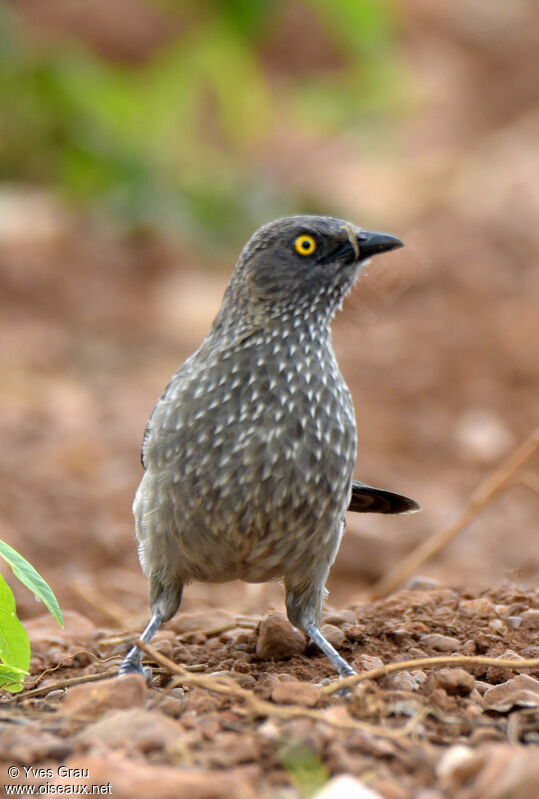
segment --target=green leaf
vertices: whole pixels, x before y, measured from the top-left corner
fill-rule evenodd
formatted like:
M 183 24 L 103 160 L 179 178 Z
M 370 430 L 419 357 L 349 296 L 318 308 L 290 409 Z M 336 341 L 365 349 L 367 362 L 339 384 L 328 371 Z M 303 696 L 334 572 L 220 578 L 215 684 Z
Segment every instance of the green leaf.
M 22 680 L 28 673 L 28 672 L 13 666 L 8 666 L 0 663 L 0 687 L 13 693 L 20 692 L 23 688 Z
M 10 690 L 21 690 L 21 677 L 27 674 L 30 661 L 30 644 L 28 636 L 24 627 L 16 615 L 15 602 L 12 591 L 4 579 L 0 575 L 0 657 L 5 664 L 0 675 L 0 685 Z
M 19 553 L 6 543 L 0 540 L 0 554 L 12 568 L 13 572 L 18 579 L 43 602 L 62 628 L 64 625 L 62 615 L 56 598 L 52 590 L 42 577 L 38 573 Z M 13 610 L 15 606 L 13 600 Z
M 292 742 L 282 746 L 277 753 L 278 758 L 287 772 L 290 780 L 302 795 L 308 797 L 317 792 L 326 784 L 330 776 L 326 767 L 311 747 L 306 744 L 298 742 Z

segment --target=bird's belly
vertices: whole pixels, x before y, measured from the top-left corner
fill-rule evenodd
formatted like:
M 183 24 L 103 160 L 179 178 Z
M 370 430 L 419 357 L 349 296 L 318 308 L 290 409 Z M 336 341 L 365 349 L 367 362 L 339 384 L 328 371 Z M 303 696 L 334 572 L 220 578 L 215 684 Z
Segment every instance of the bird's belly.
M 156 409 L 146 451 L 147 468 L 134 506 L 142 565 L 148 574 L 154 569 L 173 569 L 183 581 L 194 579 L 218 582 L 238 578 L 254 582 L 270 580 L 287 573 L 289 566 L 327 556 L 341 535 L 343 517 L 348 504 L 356 446 L 354 413 L 350 397 L 332 357 L 315 355 L 304 342 L 302 356 L 283 361 L 277 375 L 275 361 L 259 364 L 255 341 L 251 355 L 245 347 L 233 357 L 241 360 L 244 379 L 224 382 L 209 368 L 181 389 L 181 403 L 171 383 L 170 398 Z
M 299 570 L 333 551 L 341 535 L 343 516 L 348 505 L 355 441 L 351 434 L 346 445 L 323 451 L 318 460 L 313 453 L 313 441 L 285 449 L 271 469 L 267 469 L 267 458 L 240 457 L 226 472 L 227 478 L 217 471 L 211 481 L 207 474 L 200 483 L 188 472 L 181 480 L 165 479 L 162 472 L 155 474 L 150 470 L 145 473 L 134 504 L 134 510 L 142 564 L 148 574 L 165 562 L 185 583 L 191 579 L 212 582 L 240 579 L 250 582 L 263 582 L 278 578 L 291 569 Z

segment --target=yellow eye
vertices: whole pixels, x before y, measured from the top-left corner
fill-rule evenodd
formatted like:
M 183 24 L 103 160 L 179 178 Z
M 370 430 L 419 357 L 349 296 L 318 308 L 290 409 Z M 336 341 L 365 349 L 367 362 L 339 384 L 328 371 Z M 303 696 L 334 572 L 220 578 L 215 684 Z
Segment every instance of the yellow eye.
M 315 240 L 313 236 L 304 234 L 297 237 L 294 243 L 295 249 L 298 254 L 303 255 L 311 255 L 316 249 L 317 245 Z

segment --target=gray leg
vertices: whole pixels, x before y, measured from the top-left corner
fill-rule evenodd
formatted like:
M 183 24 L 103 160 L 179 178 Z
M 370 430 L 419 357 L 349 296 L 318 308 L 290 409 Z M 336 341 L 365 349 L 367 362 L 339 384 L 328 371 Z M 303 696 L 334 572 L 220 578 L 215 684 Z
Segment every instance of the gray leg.
M 310 624 L 306 626 L 305 631 L 311 639 L 322 651 L 329 659 L 335 667 L 341 679 L 342 678 L 356 674 L 353 669 L 338 653 L 335 649 L 314 624 Z
M 119 672 L 120 675 L 130 673 L 142 673 L 147 679 L 151 674 L 151 670 L 142 669 L 142 652 L 137 646 L 133 646 L 125 657 L 120 667 Z M 148 624 L 140 637 L 143 642 L 148 643 L 151 641 L 163 621 L 163 615 L 158 611 L 155 610 Z
M 140 637 L 143 642 L 149 643 L 162 624 L 170 619 L 178 609 L 182 598 L 183 584 L 178 582 L 164 582 L 161 578 L 161 572 L 157 571 L 150 576 L 150 603 L 152 611 L 151 619 Z M 149 680 L 152 671 L 148 668 L 142 669 L 142 653 L 135 645 L 125 657 L 119 669 L 119 674 L 134 673 L 141 673 Z
M 336 669 L 341 678 L 355 674 L 354 670 L 338 653 L 322 634 L 319 629 L 321 618 L 322 605 L 327 593 L 324 588 L 327 570 L 321 579 L 313 579 L 306 585 L 299 588 L 290 586 L 289 581 L 285 580 L 287 614 L 290 621 L 293 625 L 305 632 L 329 659 Z

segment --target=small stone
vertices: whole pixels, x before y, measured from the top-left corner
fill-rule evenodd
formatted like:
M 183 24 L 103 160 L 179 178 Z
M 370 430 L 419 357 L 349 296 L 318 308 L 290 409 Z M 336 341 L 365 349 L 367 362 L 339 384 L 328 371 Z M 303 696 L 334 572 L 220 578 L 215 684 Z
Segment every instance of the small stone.
M 376 656 L 371 656 L 366 654 L 362 654 L 355 658 L 352 665 L 357 672 L 369 671 L 371 670 L 380 668 L 384 666 L 382 659 Z
M 538 796 L 537 787 L 539 783 L 539 760 L 534 747 L 520 746 L 488 742 L 481 745 L 477 751 L 476 757 L 478 768 L 472 775 L 465 774 L 451 786 L 447 793 L 451 796 L 464 796 L 469 799 L 534 799 Z
M 487 681 L 492 684 L 496 684 L 508 679 L 518 668 L 512 669 L 509 667 L 505 667 L 489 666 L 487 670 Z M 515 661 L 515 666 L 518 667 L 518 661 L 524 660 L 521 656 L 512 650 L 507 650 L 500 655 L 496 657 L 496 660 L 510 660 Z
M 462 412 L 456 421 L 454 433 L 459 449 L 463 455 L 470 459 L 486 462 L 496 461 L 509 450 L 513 442 L 513 437 L 505 422 L 503 417 L 489 409 L 481 407 L 470 407 Z
M 477 690 L 480 695 L 483 696 L 485 692 L 491 688 L 492 686 L 488 683 L 484 681 L 475 680 L 474 685 L 474 689 Z
M 517 629 L 522 625 L 523 619 L 521 616 L 511 616 L 507 617 L 507 622 L 513 629 Z
M 458 771 L 462 776 L 463 772 L 469 773 L 470 765 L 475 759 L 474 751 L 471 747 L 460 744 L 455 744 L 445 751 L 439 759 L 435 770 L 438 777 L 445 782 Z
M 215 610 L 201 611 L 189 613 L 183 613 L 179 614 L 169 621 L 168 627 L 176 633 L 183 635 L 187 633 L 194 633 L 198 631 L 204 632 L 222 628 L 234 623 L 236 617 L 224 610 L 217 609 Z
M 259 677 L 257 681 L 257 695 L 264 699 L 269 699 L 274 688 L 279 684 L 279 680 L 277 676 L 268 672 L 263 672 Z
M 459 609 L 464 615 L 477 617 L 480 618 L 489 618 L 494 615 L 495 609 L 492 601 L 485 597 L 468 600 L 461 600 L 459 604 Z
M 328 641 L 337 649 L 341 647 L 345 641 L 346 637 L 343 631 L 338 627 L 332 624 L 326 623 L 321 626 L 321 632 Z
M 539 609 L 530 609 L 523 612 L 521 616 L 526 625 L 530 627 L 535 630 L 539 630 Z
M 66 694 L 66 689 L 58 689 L 49 692 L 44 698 L 43 703 L 43 708 L 48 709 L 58 709 L 59 706 Z
M 0 750 L 2 754 L 2 760 L 5 764 L 10 762 L 24 764 L 39 763 L 46 759 L 57 759 L 61 760 L 71 754 L 73 750 L 72 743 L 43 730 L 38 722 L 30 722 L 23 725 L 13 724 L 5 724 L 0 731 Z
M 395 643 L 399 645 L 405 642 L 410 636 L 410 632 L 405 628 L 401 627 L 390 631 L 389 634 Z
M 383 779 L 379 780 L 376 780 L 375 788 L 381 795 L 385 799 L 409 799 L 410 795 L 406 787 L 395 780 L 387 779 Z
M 494 710 L 500 712 L 506 712 L 515 706 L 530 707 L 539 707 L 539 680 L 525 674 L 520 674 L 505 682 L 494 686 L 486 691 L 483 697 L 483 706 L 485 710 Z
M 406 651 L 407 659 L 422 659 L 428 656 L 425 650 L 418 647 L 411 647 Z
M 440 587 L 440 582 L 436 579 L 431 577 L 421 576 L 414 576 L 407 582 L 406 589 L 410 591 L 430 591 Z
M 210 692 L 201 687 L 193 687 L 186 696 L 185 707 L 184 713 L 188 713 L 193 715 L 197 718 L 204 714 L 212 712 L 219 709 L 225 701 L 224 696 Z M 182 722 L 184 717 L 182 716 Z
M 109 712 L 95 722 L 89 725 L 74 738 L 78 741 L 88 744 L 99 741 L 111 748 L 124 748 L 128 746 L 130 751 L 137 750 L 144 753 L 165 748 L 175 743 L 182 733 L 182 729 L 178 723 L 159 712 L 145 710 L 141 708 L 131 708 Z
M 241 764 L 260 761 L 261 755 L 261 743 L 257 736 L 249 734 L 241 734 L 237 732 L 219 731 L 199 755 L 200 763 L 206 768 L 214 768 L 230 770 L 231 766 L 237 766 Z
M 263 618 L 259 626 L 256 647 L 256 654 L 261 658 L 287 658 L 304 653 L 306 647 L 306 640 L 304 634 L 293 628 L 282 613 L 272 612 Z
M 347 775 L 340 775 L 331 779 L 318 791 L 312 795 L 312 799 L 383 799 L 382 795 L 378 792 L 368 787 L 358 779 Z
M 390 681 L 396 689 L 408 691 L 417 691 L 421 683 L 411 672 L 403 670 L 395 673 L 394 675 L 390 675 Z
M 127 674 L 108 679 L 95 683 L 80 684 L 68 689 L 67 695 L 58 712 L 60 715 L 73 716 L 79 716 L 89 719 L 95 719 L 107 710 L 133 707 L 142 705 L 148 689 L 145 678 L 140 674 Z
M 284 704 L 297 704 L 308 707 L 314 707 L 320 698 L 320 691 L 319 687 L 311 683 L 296 681 L 281 682 L 272 690 L 271 697 L 274 702 Z
M 340 610 L 336 610 L 328 611 L 323 617 L 323 623 L 328 624 L 339 626 L 343 624 L 357 624 L 357 616 L 351 609 L 342 609 Z
M 423 645 L 435 651 L 444 652 L 457 652 L 461 645 L 459 640 L 455 638 L 437 633 L 432 633 L 421 636 L 420 640 Z
M 170 717 L 175 718 L 179 718 L 185 709 L 186 705 L 186 698 L 182 689 L 178 688 L 166 694 L 159 702 L 158 706 L 160 711 Z
M 464 696 L 469 694 L 475 686 L 475 678 L 468 672 L 461 668 L 444 668 L 437 671 L 434 675 L 437 684 L 446 691 L 446 693 L 452 696 Z

